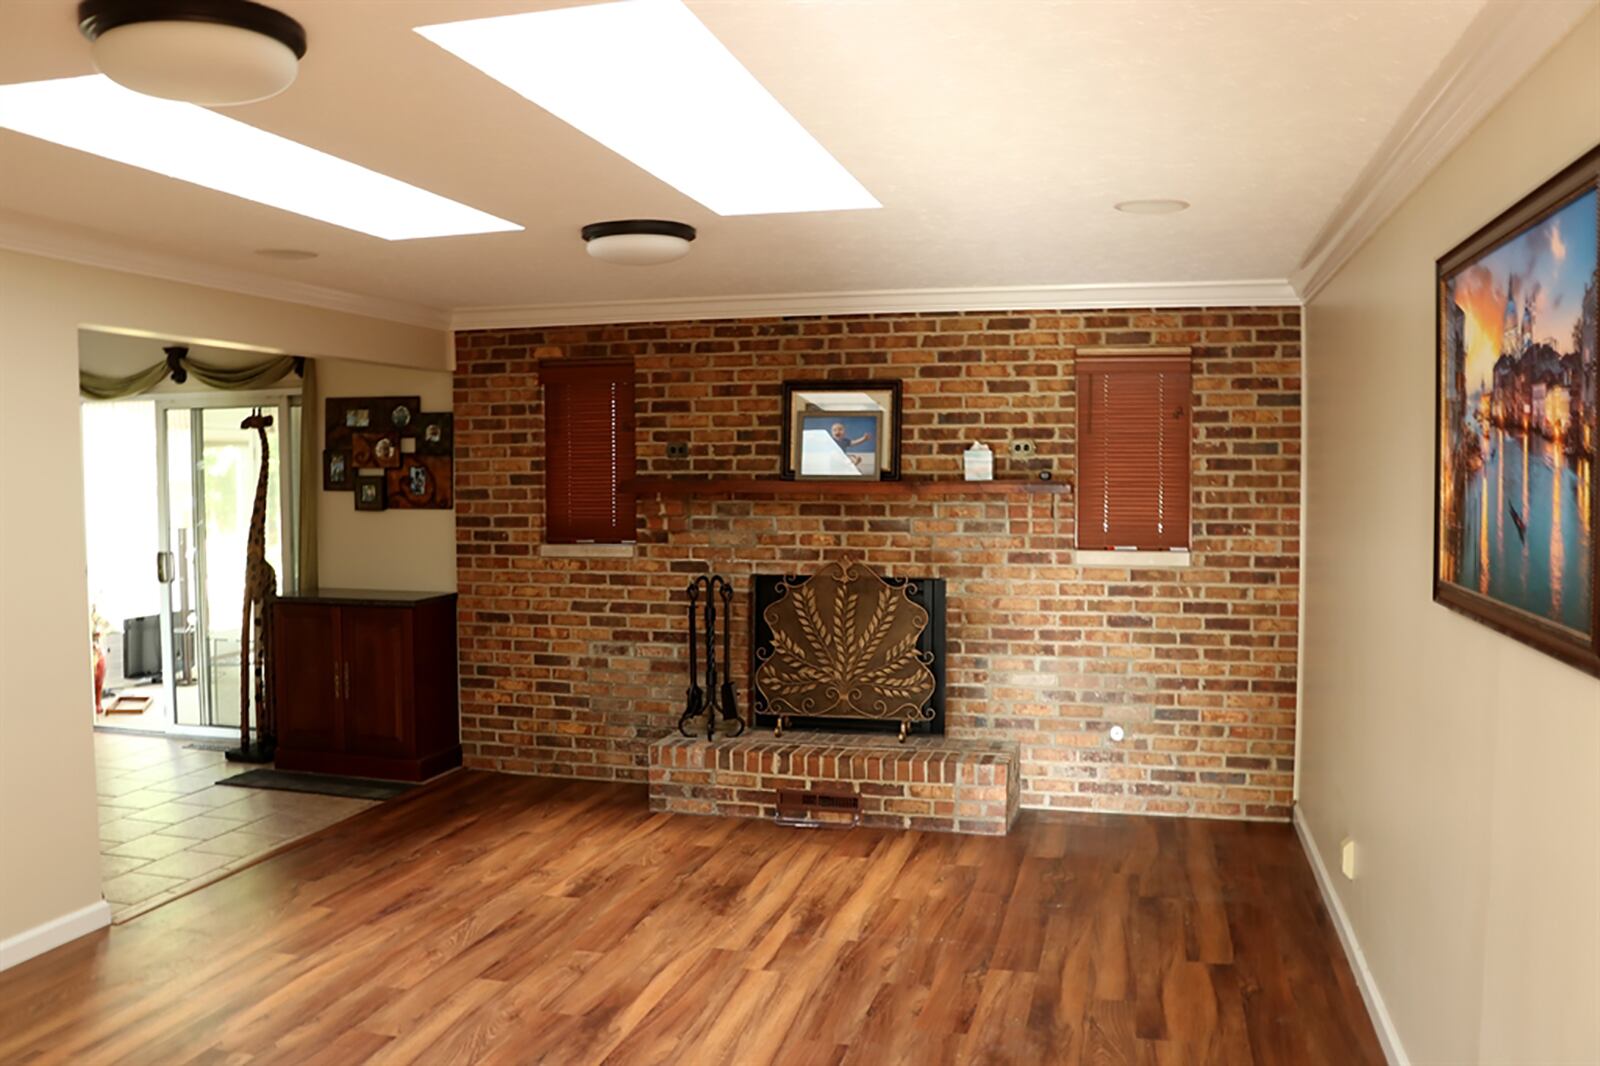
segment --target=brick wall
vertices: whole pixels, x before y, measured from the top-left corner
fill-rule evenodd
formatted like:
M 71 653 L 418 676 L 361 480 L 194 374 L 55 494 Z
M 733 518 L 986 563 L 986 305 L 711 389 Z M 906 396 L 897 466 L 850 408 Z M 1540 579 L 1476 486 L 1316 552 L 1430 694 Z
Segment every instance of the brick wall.
M 1287 818 L 1293 769 L 1300 501 L 1300 322 L 1298 309 L 1233 309 L 844 316 L 468 332 L 457 335 L 455 463 L 463 739 L 468 766 L 552 775 L 645 780 L 648 742 L 673 729 L 686 685 L 680 592 L 691 576 L 711 568 L 746 588 L 752 572 L 802 572 L 847 553 L 886 573 L 944 576 L 948 589 L 947 730 L 951 736 L 1015 740 L 1020 746 L 1023 805 L 1236 817 Z M 908 475 L 960 478 L 960 452 L 974 439 L 996 446 L 996 477 L 1026 476 L 1042 465 L 1073 478 L 1075 345 L 1194 344 L 1193 566 L 1135 571 L 1074 566 L 1072 495 L 846 501 L 837 498 L 641 500 L 638 555 L 631 559 L 542 558 L 540 358 L 628 354 L 637 361 L 641 474 L 776 474 L 781 381 L 801 377 L 900 377 L 905 381 L 904 468 Z M 1018 436 L 1037 442 L 1038 458 L 1014 463 L 1002 443 Z M 687 459 L 666 458 L 672 441 L 689 443 Z M 735 646 L 743 697 L 747 647 Z M 1107 734 L 1115 723 L 1128 733 L 1118 745 Z

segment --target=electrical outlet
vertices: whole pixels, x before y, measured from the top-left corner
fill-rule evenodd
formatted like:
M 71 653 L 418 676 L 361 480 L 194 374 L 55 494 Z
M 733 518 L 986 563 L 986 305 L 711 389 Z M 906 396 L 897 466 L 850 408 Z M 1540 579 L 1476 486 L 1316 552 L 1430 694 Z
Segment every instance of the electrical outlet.
M 687 442 L 669 442 L 666 446 L 666 454 L 668 459 L 680 459 L 687 458 L 689 453 L 689 446 Z
M 1010 444 L 1011 455 L 1015 458 L 1032 458 L 1036 453 L 1035 443 L 1030 440 L 1012 440 Z

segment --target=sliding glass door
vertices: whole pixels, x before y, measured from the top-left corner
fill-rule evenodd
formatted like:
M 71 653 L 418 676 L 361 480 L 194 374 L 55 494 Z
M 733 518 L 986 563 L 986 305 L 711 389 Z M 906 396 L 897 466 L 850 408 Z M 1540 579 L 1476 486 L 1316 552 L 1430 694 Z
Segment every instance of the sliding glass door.
M 224 393 L 215 398 L 162 400 L 157 405 L 162 501 L 158 572 L 168 591 L 164 601 L 164 652 L 175 687 L 172 722 L 176 728 L 238 728 L 240 717 L 240 681 L 249 664 L 244 659 L 242 626 L 248 534 L 261 470 L 262 449 L 259 433 L 240 424 L 258 408 L 274 417 L 266 432 L 268 475 L 265 497 L 265 558 L 278 575 L 277 589 L 284 592 L 292 581 L 295 481 L 300 410 L 297 397 L 286 395 Z

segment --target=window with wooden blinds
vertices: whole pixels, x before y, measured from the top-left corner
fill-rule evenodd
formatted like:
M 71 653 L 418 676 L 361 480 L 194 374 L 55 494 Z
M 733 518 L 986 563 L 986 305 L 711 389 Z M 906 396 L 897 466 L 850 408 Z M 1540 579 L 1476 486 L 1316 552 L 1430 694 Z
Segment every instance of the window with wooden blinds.
M 539 364 L 545 420 L 545 495 L 546 539 L 547 543 L 622 543 L 636 540 L 635 499 L 631 486 L 635 473 L 634 365 L 629 360 L 551 360 Z
M 1076 360 L 1077 428 L 1077 547 L 1088 550 L 1183 550 L 1189 547 L 1191 388 L 1188 349 L 1116 349 L 1097 352 L 1080 349 Z

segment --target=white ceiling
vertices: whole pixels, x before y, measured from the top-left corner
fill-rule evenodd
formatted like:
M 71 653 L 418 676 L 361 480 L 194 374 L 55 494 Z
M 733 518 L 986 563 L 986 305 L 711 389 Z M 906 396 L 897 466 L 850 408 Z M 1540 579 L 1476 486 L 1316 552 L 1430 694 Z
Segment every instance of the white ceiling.
M 279 97 L 228 114 L 522 224 L 525 232 L 388 243 L 0 130 L 0 211 L 15 220 L 214 266 L 439 309 L 781 293 L 1288 278 L 1374 155 L 1484 4 L 1477 0 L 690 0 L 690 7 L 773 94 L 884 204 L 883 210 L 721 219 L 411 32 L 420 25 L 566 4 L 480 0 L 276 0 L 307 27 L 310 45 L 296 85 Z M 0 83 L 92 72 L 70 0 L 9 0 L 0 7 Z M 577 234 L 583 223 L 618 217 L 666 217 L 697 225 L 701 238 L 687 260 L 646 270 L 590 261 Z M 1129 216 L 1111 210 L 1116 200 L 1178 196 L 1195 206 L 1176 216 Z M 315 249 L 320 258 L 287 264 L 252 254 L 263 247 Z

